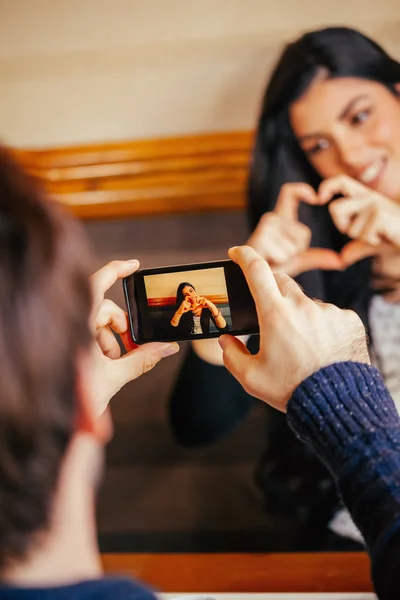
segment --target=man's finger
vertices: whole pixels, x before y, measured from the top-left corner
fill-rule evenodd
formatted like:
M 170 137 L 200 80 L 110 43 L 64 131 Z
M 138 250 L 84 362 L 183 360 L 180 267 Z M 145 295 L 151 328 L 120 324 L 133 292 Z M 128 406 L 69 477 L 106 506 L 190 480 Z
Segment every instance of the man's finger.
M 105 299 L 102 303 L 96 318 L 96 328 L 99 328 L 109 326 L 117 333 L 121 334 L 127 331 L 129 327 L 128 315 L 125 311 L 109 299 Z
M 244 274 L 250 290 L 255 302 L 259 319 L 261 320 L 262 309 L 281 301 L 282 297 L 271 269 L 267 262 L 252 248 L 248 246 L 243 246 L 230 249 L 229 254 L 232 260 L 240 266 Z
M 113 367 L 118 374 L 118 381 L 121 382 L 121 387 L 130 381 L 149 371 L 162 359 L 177 353 L 179 351 L 179 347 L 177 343 L 164 343 L 152 342 L 141 346 L 117 360 L 113 362 Z
M 92 276 L 91 280 L 95 306 L 94 309 L 97 312 L 103 299 L 105 293 L 118 279 L 129 276 L 139 268 L 139 261 L 132 259 L 134 260 L 122 261 L 112 261 L 100 269 L 94 274 Z
M 131 333 L 129 328 L 126 332 L 120 334 L 120 336 L 126 351 L 130 352 L 138 348 L 138 344 L 136 344 L 132 338 Z
M 96 333 L 96 340 L 103 354 L 109 358 L 114 359 L 118 359 L 121 354 L 121 350 L 119 345 L 116 339 L 111 330 L 107 326 L 97 330 Z
M 304 202 L 308 204 L 315 205 L 319 203 L 318 197 L 314 189 L 310 185 L 303 183 L 289 183 L 282 186 L 275 209 L 276 213 L 291 220 L 298 220 L 298 212 L 300 203 Z
M 311 248 L 292 259 L 279 270 L 285 272 L 291 277 L 295 277 L 302 273 L 313 270 L 334 270 L 341 271 L 344 267 L 344 263 L 342 257 L 332 250 L 320 248 Z
M 283 297 L 290 298 L 298 300 L 302 300 L 307 298 L 303 292 L 298 284 L 288 275 L 285 273 L 281 272 L 279 273 L 275 273 L 275 279 Z
M 219 343 L 223 352 L 223 361 L 225 366 L 228 370 L 241 384 L 246 389 L 246 383 L 249 384 L 249 370 L 251 367 L 253 359 L 251 354 L 245 345 L 238 339 L 229 335 L 224 335 L 219 338 Z

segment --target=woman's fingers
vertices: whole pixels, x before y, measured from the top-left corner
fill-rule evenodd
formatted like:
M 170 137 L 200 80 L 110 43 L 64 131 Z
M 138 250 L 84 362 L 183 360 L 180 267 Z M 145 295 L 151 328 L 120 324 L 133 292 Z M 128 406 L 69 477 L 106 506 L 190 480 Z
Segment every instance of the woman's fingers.
M 342 249 L 341 253 L 341 257 L 346 267 L 348 267 L 365 258 L 374 256 L 379 253 L 380 249 L 376 245 L 372 245 L 358 240 L 350 242 Z
M 376 205 L 372 205 L 363 211 L 356 217 L 355 217 L 348 230 L 348 236 L 354 239 L 360 239 L 358 240 L 377 246 L 382 242 L 379 213 L 376 209 Z
M 399 251 L 387 245 L 386 244 L 387 252 L 384 251 L 375 257 L 372 264 L 372 274 L 375 276 L 396 279 L 400 279 L 400 258 Z
M 295 244 L 298 249 L 306 250 L 310 246 L 312 235 L 311 229 L 304 224 L 298 221 L 294 222 L 292 221 L 282 220 L 281 224 L 281 228 L 288 240 L 290 240 Z
M 319 185 L 318 193 L 319 203 L 325 204 L 331 200 L 334 196 L 339 195 L 349 197 L 347 196 L 369 197 L 378 195 L 370 189 L 359 182 L 346 175 L 340 175 L 325 180 Z
M 385 258 L 391 256 L 391 264 L 398 272 L 400 259 L 398 250 L 391 244 L 386 242 L 381 242 L 378 246 L 374 244 L 370 244 L 366 242 L 357 240 L 349 242 L 342 250 L 341 255 L 344 263 L 347 267 L 365 258 L 375 257 L 373 265 L 377 265 L 379 262 L 379 270 L 382 270 L 382 261 L 389 260 Z M 377 266 L 373 267 L 375 274 L 377 271 Z
M 385 291 L 389 290 L 392 291 L 398 289 L 400 286 L 400 278 L 395 279 L 388 277 L 373 277 L 371 283 L 372 288 L 376 291 Z
M 344 266 L 342 258 L 339 254 L 332 250 L 320 248 L 310 248 L 307 250 L 292 258 L 289 262 L 279 268 L 291 277 L 295 277 L 301 274 L 301 273 L 313 270 L 334 270 L 338 271 L 343 270 Z
M 370 192 L 361 196 L 357 195 L 349 198 L 345 198 L 332 202 L 329 208 L 332 218 L 337 228 L 343 233 L 353 238 L 367 243 L 371 245 L 379 245 L 384 241 L 391 243 L 393 246 L 400 247 L 400 207 L 393 201 L 374 192 Z
M 330 204 L 329 211 L 334 223 L 338 230 L 345 234 L 348 234 L 349 229 L 356 217 L 365 211 L 369 212 L 376 203 L 375 199 L 363 196 L 355 196 L 353 197 L 336 200 Z
M 389 292 L 383 294 L 383 298 L 388 302 L 396 304 L 400 303 L 400 286 L 396 289 L 392 290 Z
M 300 223 L 289 220 L 274 213 L 268 213 L 262 217 L 258 226 L 248 241 L 248 245 L 255 249 L 264 259 L 274 264 L 282 264 L 289 260 L 290 258 L 308 247 L 311 239 L 311 232 L 308 227 Z
M 314 189 L 309 185 L 305 183 L 287 183 L 282 186 L 276 205 L 275 212 L 281 216 L 294 221 L 298 221 L 298 211 L 300 202 L 306 202 L 304 203 L 315 205 L 319 203 L 318 197 Z

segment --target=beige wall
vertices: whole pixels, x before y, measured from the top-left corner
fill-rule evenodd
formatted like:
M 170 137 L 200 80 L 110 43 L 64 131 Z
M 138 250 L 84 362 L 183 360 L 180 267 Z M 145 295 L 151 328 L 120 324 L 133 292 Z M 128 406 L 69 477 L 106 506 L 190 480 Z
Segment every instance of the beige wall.
M 245 128 L 252 127 L 267 72 L 281 44 L 303 29 L 328 24 L 348 24 L 364 29 L 400 57 L 400 9 L 398 0 L 265 0 L 0 0 L 0 137 L 15 145 L 39 146 Z

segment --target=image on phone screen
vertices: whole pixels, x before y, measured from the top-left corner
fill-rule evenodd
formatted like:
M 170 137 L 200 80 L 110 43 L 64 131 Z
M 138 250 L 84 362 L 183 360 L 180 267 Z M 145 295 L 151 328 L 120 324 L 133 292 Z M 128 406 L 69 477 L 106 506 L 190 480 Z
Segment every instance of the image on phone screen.
M 240 268 L 231 261 L 221 261 L 217 263 L 204 263 L 193 265 L 184 265 L 139 271 L 125 280 L 125 290 L 131 323 L 132 335 L 139 343 L 156 340 L 160 341 L 198 339 L 218 336 L 224 333 L 240 334 L 258 332 L 258 325 L 254 303 Z

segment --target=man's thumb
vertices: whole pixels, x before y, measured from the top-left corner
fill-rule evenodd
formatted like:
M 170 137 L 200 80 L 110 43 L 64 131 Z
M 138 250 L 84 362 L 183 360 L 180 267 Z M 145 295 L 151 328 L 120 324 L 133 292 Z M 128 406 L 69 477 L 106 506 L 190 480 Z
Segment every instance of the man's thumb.
M 251 354 L 243 343 L 235 337 L 228 335 L 224 335 L 219 338 L 219 343 L 222 349 L 224 365 L 237 380 L 243 385 L 246 378 L 246 373 L 251 361 Z
M 116 374 L 121 384 L 121 387 L 130 381 L 137 378 L 143 374 L 151 370 L 161 359 L 179 352 L 179 347 L 177 343 L 164 343 L 152 342 L 138 347 L 120 358 L 114 362 Z

